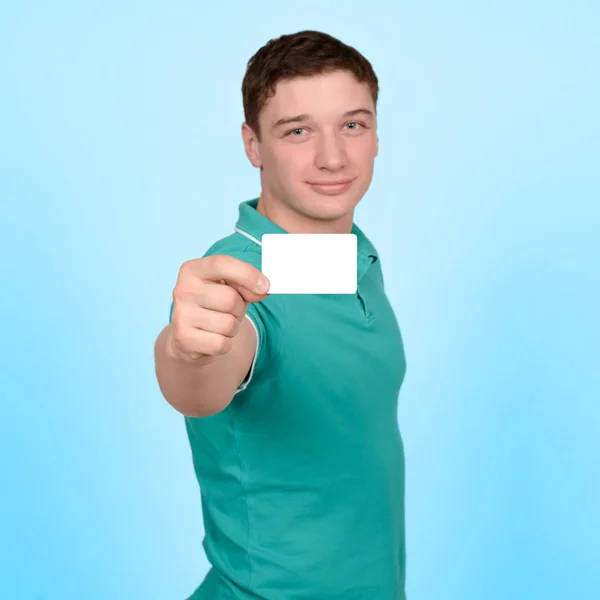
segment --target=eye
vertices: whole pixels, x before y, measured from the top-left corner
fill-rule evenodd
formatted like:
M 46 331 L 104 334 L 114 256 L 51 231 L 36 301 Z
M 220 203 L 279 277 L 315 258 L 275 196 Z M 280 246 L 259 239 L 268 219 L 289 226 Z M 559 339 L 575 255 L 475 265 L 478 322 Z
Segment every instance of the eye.
M 360 128 L 364 128 L 364 126 L 362 123 L 356 122 L 350 122 L 346 124 L 347 126 L 351 125 L 355 125 L 350 129 L 354 131 L 359 129 Z M 359 126 L 358 129 L 356 126 Z
M 294 128 L 286 133 L 286 136 L 293 134 L 296 132 L 305 130 L 303 129 L 305 128 Z M 298 137 L 298 135 L 292 135 L 292 137 Z

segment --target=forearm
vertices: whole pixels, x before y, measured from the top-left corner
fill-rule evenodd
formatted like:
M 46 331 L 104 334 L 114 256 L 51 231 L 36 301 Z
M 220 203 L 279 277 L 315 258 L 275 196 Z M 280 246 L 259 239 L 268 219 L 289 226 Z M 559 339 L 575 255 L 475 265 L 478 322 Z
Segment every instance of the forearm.
M 216 361 L 204 366 L 196 364 L 185 363 L 169 353 L 167 343 L 171 325 L 163 328 L 154 345 L 155 370 L 160 389 L 164 397 L 176 410 L 185 415 L 193 417 L 203 417 L 215 414 L 224 409 L 231 401 L 237 388 L 236 373 L 236 366 L 229 353 L 219 356 Z

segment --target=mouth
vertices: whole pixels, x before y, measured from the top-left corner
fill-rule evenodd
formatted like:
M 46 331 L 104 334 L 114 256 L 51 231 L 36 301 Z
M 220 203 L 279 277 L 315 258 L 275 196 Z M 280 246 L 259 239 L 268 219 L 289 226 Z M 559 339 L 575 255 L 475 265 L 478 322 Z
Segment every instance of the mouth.
M 328 182 L 329 181 L 307 182 L 313 190 L 320 194 L 327 195 L 338 195 L 348 190 L 351 186 L 355 178 L 351 179 L 347 179 Z

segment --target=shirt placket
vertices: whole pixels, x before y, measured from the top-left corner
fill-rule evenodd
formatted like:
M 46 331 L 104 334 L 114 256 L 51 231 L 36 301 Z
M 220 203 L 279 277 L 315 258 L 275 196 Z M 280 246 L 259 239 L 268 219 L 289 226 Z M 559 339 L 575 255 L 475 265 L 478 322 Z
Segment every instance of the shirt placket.
M 372 258 L 359 252 L 358 254 L 357 267 L 357 290 L 356 295 L 359 302 L 360 303 L 363 316 L 366 322 L 369 323 L 374 319 L 374 315 L 369 307 L 366 299 L 361 290 L 361 281 L 364 274 L 365 274 L 372 262 Z

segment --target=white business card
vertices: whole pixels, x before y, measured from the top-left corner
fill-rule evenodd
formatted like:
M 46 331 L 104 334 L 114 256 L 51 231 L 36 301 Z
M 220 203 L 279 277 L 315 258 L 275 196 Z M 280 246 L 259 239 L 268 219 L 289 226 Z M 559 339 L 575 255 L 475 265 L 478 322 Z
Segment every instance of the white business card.
M 263 234 L 262 239 L 262 273 L 266 275 L 270 282 L 269 294 L 354 294 L 357 290 L 357 238 L 355 234 L 304 234 L 283 233 L 279 234 Z

